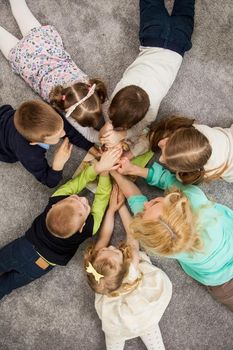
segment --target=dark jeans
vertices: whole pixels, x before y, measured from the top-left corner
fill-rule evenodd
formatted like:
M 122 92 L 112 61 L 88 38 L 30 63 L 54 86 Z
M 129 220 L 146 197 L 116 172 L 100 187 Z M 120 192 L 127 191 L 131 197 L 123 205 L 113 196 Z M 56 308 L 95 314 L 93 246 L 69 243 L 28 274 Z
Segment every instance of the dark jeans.
M 37 261 L 40 256 L 35 250 L 32 244 L 24 237 L 22 237 L 13 241 L 4 247 L 0 249 L 0 299 L 1 299 L 15 289 L 23 286 L 30 283 L 34 280 L 41 277 L 51 270 L 54 266 L 49 266 L 45 269 L 40 268 L 35 262 Z
M 194 25 L 194 10 L 195 0 L 175 0 L 171 16 L 168 13 L 164 5 L 164 0 L 140 0 L 140 25 L 139 38 L 142 46 L 159 47 L 172 50 L 182 55 L 192 47 L 191 38 Z

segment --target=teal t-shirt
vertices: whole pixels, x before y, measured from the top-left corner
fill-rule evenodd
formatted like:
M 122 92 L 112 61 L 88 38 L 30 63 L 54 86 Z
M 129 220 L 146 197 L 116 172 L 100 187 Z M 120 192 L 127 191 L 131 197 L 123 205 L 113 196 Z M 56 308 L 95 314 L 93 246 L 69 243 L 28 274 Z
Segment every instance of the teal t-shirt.
M 164 168 L 159 164 L 155 162 L 149 169 L 147 178 L 146 180 L 148 184 L 152 185 L 164 190 L 174 186 L 182 190 L 189 200 L 193 211 L 198 217 L 198 225 L 197 229 L 202 240 L 203 248 L 198 252 L 187 253 L 185 252 L 170 256 L 170 258 L 176 258 L 179 262 L 186 273 L 196 280 L 205 285 L 215 286 L 225 283 L 233 278 L 233 211 L 229 208 L 223 205 L 209 201 L 203 192 L 199 187 L 191 185 L 184 185 L 177 180 L 175 174 Z M 144 202 L 148 199 L 142 195 L 139 195 L 128 198 L 128 202 L 131 209 L 134 214 L 144 210 Z

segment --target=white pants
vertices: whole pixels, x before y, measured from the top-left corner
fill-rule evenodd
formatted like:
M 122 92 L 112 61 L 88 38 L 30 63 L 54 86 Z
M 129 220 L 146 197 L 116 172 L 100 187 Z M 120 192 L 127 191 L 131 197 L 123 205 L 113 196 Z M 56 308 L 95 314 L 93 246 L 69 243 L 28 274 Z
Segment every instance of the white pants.
M 38 21 L 33 15 L 29 9 L 25 1 L 26 0 L 9 0 L 10 2 L 12 12 L 15 19 L 18 25 L 23 36 L 25 36 L 32 29 L 36 27 L 41 27 L 41 25 Z M 9 53 L 12 48 L 15 47 L 19 40 L 17 38 L 0 26 L 0 49 L 5 57 L 8 59 Z
M 148 350 L 165 350 L 165 349 L 162 337 L 159 326 L 157 325 L 152 329 L 148 330 L 145 334 L 141 335 L 140 336 L 140 337 Z M 117 338 L 109 337 L 109 336 L 105 334 L 106 348 L 108 350 L 123 350 L 124 348 L 125 343 L 126 339 L 124 338 Z

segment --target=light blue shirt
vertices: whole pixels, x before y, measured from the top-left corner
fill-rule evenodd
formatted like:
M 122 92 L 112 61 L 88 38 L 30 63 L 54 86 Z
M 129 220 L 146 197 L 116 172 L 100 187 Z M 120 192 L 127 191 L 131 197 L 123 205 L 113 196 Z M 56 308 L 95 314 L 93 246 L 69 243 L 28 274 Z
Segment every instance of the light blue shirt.
M 216 286 L 227 282 L 233 278 L 233 211 L 229 208 L 223 205 L 209 201 L 205 194 L 198 186 L 190 185 L 184 185 L 177 180 L 175 174 L 164 168 L 159 164 L 155 162 L 149 169 L 148 176 L 146 180 L 148 184 L 156 186 L 161 189 L 165 190 L 175 186 L 181 190 L 189 200 L 192 209 L 198 218 L 198 223 L 197 228 L 202 241 L 203 247 L 200 251 L 190 252 L 184 252 L 170 256 L 170 258 L 176 258 L 179 262 L 186 273 L 196 280 L 205 285 Z M 129 197 L 128 202 L 131 209 L 134 214 L 144 210 L 144 204 L 147 200 L 146 196 L 140 195 Z

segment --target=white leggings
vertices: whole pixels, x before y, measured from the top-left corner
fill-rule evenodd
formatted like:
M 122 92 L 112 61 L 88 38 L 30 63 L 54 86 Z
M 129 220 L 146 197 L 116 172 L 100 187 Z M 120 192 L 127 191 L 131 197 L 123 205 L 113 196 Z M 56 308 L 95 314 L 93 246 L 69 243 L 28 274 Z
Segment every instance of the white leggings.
M 159 326 L 157 325 L 152 329 L 148 330 L 145 334 L 141 335 L 140 336 L 140 337 L 148 350 L 165 350 L 165 349 L 162 337 Z M 106 348 L 108 350 L 123 350 L 124 348 L 126 338 L 113 338 L 106 335 L 105 334 Z
M 36 27 L 41 27 L 41 24 L 39 22 L 33 15 L 29 9 L 27 5 L 25 0 L 9 0 L 10 2 L 12 12 L 15 19 L 18 25 L 23 36 L 24 36 L 32 29 Z M 8 59 L 9 53 L 12 48 L 17 44 L 19 40 L 17 38 L 0 26 L 0 49 L 5 57 Z

